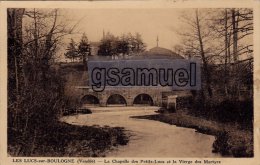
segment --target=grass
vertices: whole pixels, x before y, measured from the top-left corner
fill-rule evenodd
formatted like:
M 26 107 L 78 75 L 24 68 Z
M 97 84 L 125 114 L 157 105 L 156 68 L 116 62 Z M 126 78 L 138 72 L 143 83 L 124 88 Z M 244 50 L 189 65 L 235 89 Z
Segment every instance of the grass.
M 53 157 L 55 156 L 60 157 L 67 156 L 71 156 L 75 157 L 79 156 L 90 157 L 104 157 L 106 152 L 120 145 L 126 145 L 128 142 L 128 138 L 124 132 L 124 129 L 120 127 L 107 127 L 91 126 L 93 127 L 85 126 L 77 126 L 59 122 L 50 126 L 44 131 L 38 134 L 34 140 L 32 135 L 26 138 L 22 137 L 20 133 L 16 131 L 12 130 L 8 130 L 8 153 L 13 156 L 49 156 Z
M 253 135 L 252 131 L 240 129 L 239 125 L 234 123 L 220 123 L 215 121 L 203 119 L 202 117 L 196 117 L 189 114 L 183 111 L 180 111 L 176 113 L 162 113 L 154 115 L 140 116 L 135 116 L 134 118 L 146 119 L 159 121 L 178 126 L 196 129 L 198 132 L 215 136 L 215 141 L 213 144 L 213 152 L 218 152 L 224 156 L 233 157 L 253 157 Z

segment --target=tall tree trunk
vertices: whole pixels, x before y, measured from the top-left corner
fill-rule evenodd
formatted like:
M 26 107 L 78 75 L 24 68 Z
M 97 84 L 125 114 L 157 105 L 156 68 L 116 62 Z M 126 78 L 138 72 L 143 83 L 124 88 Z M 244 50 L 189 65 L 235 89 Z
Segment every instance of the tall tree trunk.
M 8 106 L 9 108 L 10 104 L 14 104 L 15 106 L 14 108 L 15 112 L 10 114 L 13 114 L 14 116 L 13 126 L 17 129 L 19 125 L 18 122 L 19 122 L 18 113 L 20 98 L 21 90 L 24 84 L 23 71 L 22 67 L 23 63 L 23 57 L 22 53 L 23 49 L 22 28 L 22 19 L 25 9 L 19 8 L 21 9 L 8 9 L 7 11 L 8 21 L 8 101 Z
M 232 20 L 233 36 L 233 59 L 235 63 L 238 59 L 237 52 L 237 43 L 238 35 L 237 31 L 238 21 L 236 18 L 238 17 L 236 15 L 237 13 L 235 9 L 232 9 Z
M 228 35 L 228 41 L 227 45 L 228 43 L 227 47 L 228 49 L 227 48 L 228 62 L 230 65 L 231 61 L 231 52 L 230 48 L 231 36 L 231 31 Z
M 227 9 L 225 9 L 225 26 L 224 24 L 225 28 L 225 57 L 224 72 L 224 86 L 225 94 L 227 97 L 228 93 L 227 81 L 228 75 L 227 67 L 228 55 L 228 34 L 227 19 L 228 21 L 227 14 Z
M 239 70 L 239 65 L 237 64 L 238 58 L 238 50 L 237 52 L 238 44 L 238 29 L 239 15 L 238 13 L 239 11 L 235 9 L 232 9 L 232 21 L 233 37 L 233 54 L 234 64 L 233 73 L 236 73 L 236 77 L 238 77 L 240 73 Z M 239 82 L 235 82 L 234 88 L 235 90 L 234 92 L 236 93 L 235 98 L 238 99 L 240 94 L 240 91 Z
M 199 19 L 198 10 L 198 8 L 195 13 L 196 13 L 196 20 L 197 30 L 197 34 L 199 39 L 200 47 L 200 51 L 203 62 L 203 66 L 206 77 L 206 83 L 209 97 L 211 98 L 212 96 L 211 81 L 210 75 L 207 62 L 205 55 L 203 41 L 202 42 L 201 31 Z
M 33 33 L 34 41 L 34 54 L 32 62 L 32 67 L 33 81 L 37 81 L 38 75 L 38 63 L 37 63 L 39 60 L 39 55 L 38 51 L 39 53 L 38 49 L 39 45 L 38 40 L 38 30 L 37 21 L 36 10 L 34 7 L 33 13 L 34 29 Z
M 24 13 L 24 9 L 8 9 L 8 70 L 9 68 L 8 75 L 8 84 L 10 88 L 11 92 L 14 88 L 16 91 L 18 95 L 19 93 L 23 82 L 22 65 L 22 51 L 23 47 L 22 30 L 22 18 Z

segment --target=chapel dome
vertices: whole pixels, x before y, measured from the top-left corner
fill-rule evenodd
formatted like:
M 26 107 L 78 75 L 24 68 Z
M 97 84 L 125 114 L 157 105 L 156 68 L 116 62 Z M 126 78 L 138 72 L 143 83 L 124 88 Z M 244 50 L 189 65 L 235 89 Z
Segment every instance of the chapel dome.
M 142 53 L 141 52 L 141 56 L 146 56 L 150 58 L 165 58 L 169 59 L 167 58 L 174 59 L 183 59 L 183 57 L 176 53 L 168 49 L 160 47 L 155 47 L 153 48 L 152 48 L 149 50 Z

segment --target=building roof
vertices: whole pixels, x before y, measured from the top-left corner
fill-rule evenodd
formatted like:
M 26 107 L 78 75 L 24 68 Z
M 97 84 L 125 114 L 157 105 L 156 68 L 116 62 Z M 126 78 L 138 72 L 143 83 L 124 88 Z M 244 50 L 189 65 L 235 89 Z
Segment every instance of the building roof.
M 155 59 L 159 58 L 162 59 L 160 58 L 165 58 L 169 59 L 167 58 L 176 59 L 183 59 L 185 58 L 176 53 L 168 49 L 160 47 L 155 47 L 153 48 L 152 48 L 148 51 L 146 51 L 140 54 L 140 56 L 146 56 L 150 58 L 157 58 Z

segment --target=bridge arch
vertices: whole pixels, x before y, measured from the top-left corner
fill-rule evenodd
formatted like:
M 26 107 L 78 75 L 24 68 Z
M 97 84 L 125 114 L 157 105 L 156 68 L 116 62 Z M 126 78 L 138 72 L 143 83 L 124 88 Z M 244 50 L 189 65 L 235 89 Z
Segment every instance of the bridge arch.
M 86 94 L 88 95 L 83 96 L 80 101 L 81 105 L 95 106 L 99 106 L 100 105 L 100 101 L 99 98 L 91 94 Z
M 127 105 L 127 101 L 126 100 L 122 95 L 118 94 L 111 94 L 108 98 L 106 104 L 108 106 L 125 106 Z
M 133 105 L 147 105 L 151 106 L 154 105 L 154 102 L 152 98 L 149 94 L 144 93 L 140 93 L 142 94 L 139 94 L 135 97 L 133 101 Z

